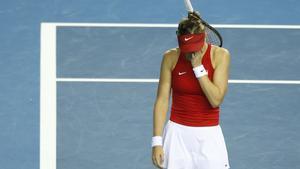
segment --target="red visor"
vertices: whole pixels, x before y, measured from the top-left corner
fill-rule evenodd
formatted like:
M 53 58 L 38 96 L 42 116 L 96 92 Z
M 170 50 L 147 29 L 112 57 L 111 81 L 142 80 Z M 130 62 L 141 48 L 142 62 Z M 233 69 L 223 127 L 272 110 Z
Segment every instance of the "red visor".
M 198 34 L 192 34 L 180 35 L 176 38 L 178 38 L 178 42 L 179 46 L 181 52 L 186 53 L 200 51 L 202 48 L 204 44 L 205 40 L 205 33 L 202 33 Z

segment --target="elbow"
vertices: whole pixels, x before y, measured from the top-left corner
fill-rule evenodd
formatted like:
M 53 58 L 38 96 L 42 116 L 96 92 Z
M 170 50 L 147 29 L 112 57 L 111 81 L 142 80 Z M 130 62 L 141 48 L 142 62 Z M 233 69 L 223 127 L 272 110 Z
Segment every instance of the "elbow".
M 226 89 L 224 92 L 220 92 L 220 95 L 219 95 L 215 97 L 210 100 L 210 105 L 211 103 L 212 108 L 217 108 L 222 104 L 226 91 Z
M 213 108 L 217 108 L 221 105 L 222 101 L 222 99 L 216 99 L 210 102 L 210 103 L 212 107 Z
M 220 105 L 221 104 L 215 103 L 210 105 L 213 107 L 211 108 L 218 108 Z

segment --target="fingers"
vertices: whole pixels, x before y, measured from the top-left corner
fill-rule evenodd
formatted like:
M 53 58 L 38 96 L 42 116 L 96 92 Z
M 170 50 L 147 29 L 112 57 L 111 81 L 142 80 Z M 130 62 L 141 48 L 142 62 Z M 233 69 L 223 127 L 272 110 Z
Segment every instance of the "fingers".
M 163 163 L 164 159 L 163 154 L 159 154 L 155 156 L 155 155 L 152 156 L 152 160 L 154 165 L 158 168 L 163 169 Z
M 200 65 L 201 65 L 203 57 L 198 54 L 195 53 L 191 53 L 190 56 L 189 61 L 190 61 L 192 66 L 194 67 Z
M 163 168 L 164 156 L 162 153 L 160 156 L 160 167 Z
M 194 54 L 196 53 L 191 53 L 189 57 L 190 62 L 191 61 L 193 61 L 198 57 Z
M 157 167 L 159 167 L 157 158 L 155 158 L 157 157 L 153 155 L 152 158 L 153 164 Z
M 196 57 L 195 53 L 193 52 L 191 55 L 191 57 L 192 59 Z

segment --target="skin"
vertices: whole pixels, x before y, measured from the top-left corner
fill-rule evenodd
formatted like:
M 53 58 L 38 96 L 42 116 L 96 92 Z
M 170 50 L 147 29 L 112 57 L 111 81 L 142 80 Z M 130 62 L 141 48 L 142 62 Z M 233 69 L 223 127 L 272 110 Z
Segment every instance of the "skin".
M 213 81 L 210 80 L 207 75 L 197 79 L 201 87 L 212 107 L 219 107 L 223 101 L 225 95 L 227 91 L 228 85 L 229 72 L 230 64 L 230 54 L 227 49 L 212 45 L 211 52 L 211 56 L 212 65 L 214 69 Z M 160 76 L 156 100 L 154 105 L 153 118 L 153 136 L 162 136 L 164 124 L 165 124 L 167 112 L 168 112 L 170 96 L 171 92 L 171 74 L 177 62 L 180 52 L 178 48 L 167 50 L 164 54 L 161 64 Z M 162 146 L 156 146 L 152 148 L 152 160 L 154 165 L 158 168 L 162 168 L 164 154 Z M 208 44 L 206 42 L 202 50 L 191 54 L 192 55 L 185 57 L 190 61 L 192 66 L 195 67 L 201 65 L 202 59 L 204 54 L 207 49 Z

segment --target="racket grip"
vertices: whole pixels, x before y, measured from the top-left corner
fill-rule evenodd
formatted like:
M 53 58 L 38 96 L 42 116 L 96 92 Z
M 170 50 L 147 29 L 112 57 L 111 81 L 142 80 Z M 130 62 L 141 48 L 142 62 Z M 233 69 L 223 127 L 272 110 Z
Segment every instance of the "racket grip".
M 194 11 L 191 3 L 190 0 L 184 0 L 185 4 L 186 7 L 188 12 L 193 12 Z

